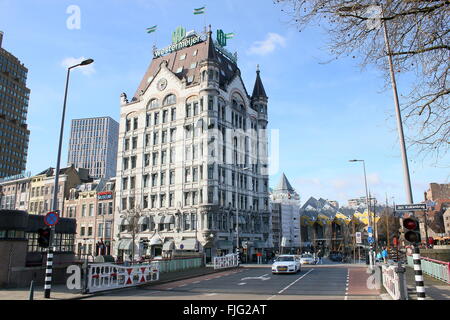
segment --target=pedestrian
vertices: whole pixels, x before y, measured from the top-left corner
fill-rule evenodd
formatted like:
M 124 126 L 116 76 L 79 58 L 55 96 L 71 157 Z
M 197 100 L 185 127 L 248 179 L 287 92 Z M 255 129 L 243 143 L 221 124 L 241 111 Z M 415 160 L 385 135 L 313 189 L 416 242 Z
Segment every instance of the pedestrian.
M 319 249 L 317 253 L 318 260 L 317 264 L 322 264 L 322 261 L 323 253 L 321 249 Z
M 388 253 L 387 249 L 386 248 L 385 246 L 382 251 L 382 257 L 384 261 L 384 263 L 387 263 Z
M 382 256 L 381 252 L 378 252 L 376 255 L 376 262 L 381 262 L 382 258 Z

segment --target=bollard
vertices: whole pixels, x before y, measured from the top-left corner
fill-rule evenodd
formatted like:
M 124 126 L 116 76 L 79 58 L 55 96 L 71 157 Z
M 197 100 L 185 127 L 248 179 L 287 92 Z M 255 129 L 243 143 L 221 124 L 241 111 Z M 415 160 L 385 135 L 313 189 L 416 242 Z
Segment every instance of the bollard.
M 29 296 L 29 299 L 31 302 L 34 298 L 34 280 L 31 281 Z
M 400 296 L 400 300 L 408 300 L 408 293 L 406 280 L 405 271 L 406 273 L 406 268 L 402 266 L 400 262 L 399 262 L 397 268 L 396 266 L 395 271 L 398 275 L 399 283 Z

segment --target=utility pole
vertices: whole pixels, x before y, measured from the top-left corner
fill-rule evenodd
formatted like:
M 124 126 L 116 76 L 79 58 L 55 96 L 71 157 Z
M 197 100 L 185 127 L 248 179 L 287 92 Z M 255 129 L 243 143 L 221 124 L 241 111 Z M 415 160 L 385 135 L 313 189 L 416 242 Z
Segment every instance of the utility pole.
M 381 16 L 383 24 L 384 36 L 391 80 L 394 98 L 395 108 L 397 119 L 397 123 L 402 160 L 403 164 L 404 180 L 406 190 L 407 204 L 413 204 L 413 198 L 410 178 L 408 161 L 403 130 L 403 126 L 399 101 L 395 76 L 391 49 L 389 39 L 386 20 L 384 20 L 384 7 L 380 4 L 381 12 Z M 425 300 L 425 289 L 423 279 L 419 246 L 416 242 L 414 245 L 414 268 L 416 275 L 416 289 L 418 300 Z

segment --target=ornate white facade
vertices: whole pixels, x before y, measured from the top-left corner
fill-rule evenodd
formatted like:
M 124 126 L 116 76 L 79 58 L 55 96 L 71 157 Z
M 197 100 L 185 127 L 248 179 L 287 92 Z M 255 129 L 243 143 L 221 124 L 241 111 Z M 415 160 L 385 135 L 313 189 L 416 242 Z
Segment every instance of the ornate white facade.
M 201 38 L 195 44 L 153 59 L 133 99 L 128 101 L 126 94 L 122 94 L 117 169 L 116 197 L 118 205 L 115 215 L 116 255 L 127 255 L 133 253 L 133 234 L 135 256 L 177 254 L 184 255 L 198 251 L 205 252 L 207 259 L 236 249 L 236 221 L 239 221 L 240 247 L 247 247 L 247 254 L 251 255 L 266 247 L 269 234 L 269 211 L 267 151 L 267 98 L 258 72 L 253 96 L 249 96 L 234 60 L 219 52 L 212 41 L 212 32 L 199 36 L 194 33 L 188 35 Z

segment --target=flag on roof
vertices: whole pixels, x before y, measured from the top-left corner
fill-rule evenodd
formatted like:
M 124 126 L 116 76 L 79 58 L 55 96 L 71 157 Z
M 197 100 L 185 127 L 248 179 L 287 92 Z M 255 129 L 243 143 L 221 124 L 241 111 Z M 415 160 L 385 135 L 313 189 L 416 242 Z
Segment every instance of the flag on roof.
M 204 14 L 205 12 L 206 7 L 205 6 L 201 8 L 194 9 L 194 15 Z
M 154 26 L 149 28 L 147 28 L 147 33 L 151 33 L 156 31 L 157 29 L 157 25 Z

